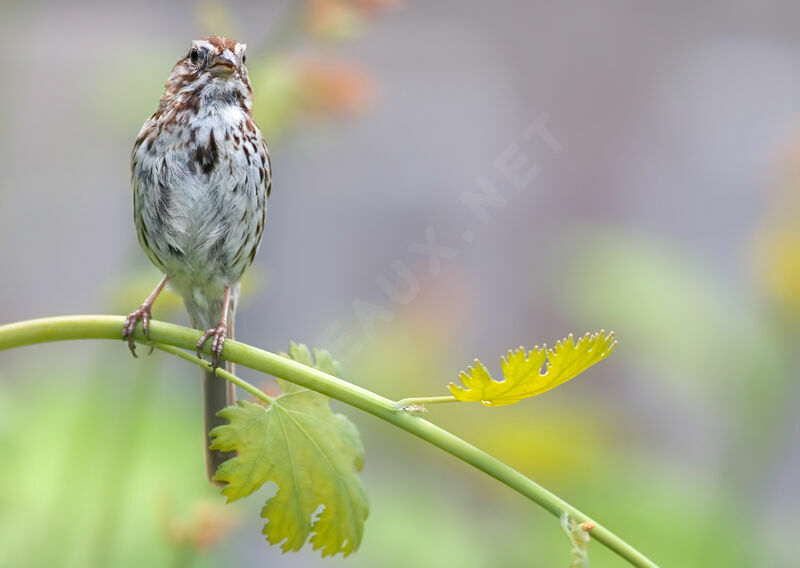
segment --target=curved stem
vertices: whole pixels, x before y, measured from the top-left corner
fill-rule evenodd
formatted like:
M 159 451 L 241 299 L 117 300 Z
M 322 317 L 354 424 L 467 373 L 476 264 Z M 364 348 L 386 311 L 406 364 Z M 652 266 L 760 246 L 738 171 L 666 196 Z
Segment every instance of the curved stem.
M 229 339 L 224 345 L 223 359 L 287 380 L 316 391 L 362 410 L 403 429 L 482 471 L 520 493 L 559 518 L 565 513 L 578 522 L 594 521 L 595 525 L 591 532 L 592 537 L 635 566 L 656 568 L 656 564 L 620 538 L 582 512 L 499 460 L 452 434 L 412 413 L 397 411 L 395 402 L 358 386 L 281 356 Z M 26 345 L 64 340 L 87 339 L 120 339 L 124 318 L 120 316 L 69 316 L 32 320 L 0 326 L 0 351 Z M 201 335 L 199 331 L 163 322 L 152 321 L 150 325 L 150 339 L 160 347 L 169 346 L 192 350 Z M 260 398 L 268 396 L 240 379 L 227 373 L 223 377 L 233 381 Z M 177 350 L 166 348 L 165 350 L 191 361 L 196 358 L 187 354 L 180 355 Z M 147 343 L 139 327 L 136 333 L 136 340 L 141 343 Z
M 423 406 L 427 404 L 435 404 L 455 402 L 461 402 L 453 396 L 435 396 L 433 397 L 414 397 L 401 399 L 395 403 L 395 407 L 400 410 L 410 406 Z
M 254 386 L 224 369 L 217 367 L 214 371 L 216 375 L 232 383 L 268 404 L 272 404 L 275 399 Z M 162 344 L 157 344 L 153 346 L 160 350 L 171 354 L 202 367 L 206 370 L 211 371 L 212 367 L 210 363 L 188 352 L 170 345 Z

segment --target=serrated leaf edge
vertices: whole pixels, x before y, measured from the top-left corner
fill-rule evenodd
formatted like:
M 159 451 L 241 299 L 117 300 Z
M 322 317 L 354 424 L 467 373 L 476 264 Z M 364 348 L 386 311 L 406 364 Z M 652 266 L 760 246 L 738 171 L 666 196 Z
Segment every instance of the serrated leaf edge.
M 593 334 L 588 331 L 576 342 L 572 332 L 565 338 L 557 341 L 553 349 L 548 349 L 546 344 L 534 346 L 531 350 L 527 350 L 522 346 L 516 349 L 509 349 L 504 357 L 501 357 L 501 366 L 503 374 L 503 380 L 495 380 L 480 360 L 476 358 L 471 366 L 458 374 L 462 385 L 450 381 L 448 388 L 453 396 L 460 400 L 467 402 L 480 402 L 485 406 L 501 406 L 515 403 L 521 400 L 542 394 L 574 378 L 590 367 L 603 360 L 613 351 L 617 344 L 613 330 L 607 333 L 603 329 Z M 537 378 L 547 377 L 553 364 L 551 359 L 556 359 L 562 354 L 564 349 L 580 350 L 582 344 L 598 340 L 598 345 L 587 350 L 587 354 L 593 353 L 597 347 L 602 346 L 601 351 L 593 361 L 567 378 L 560 381 L 557 380 L 566 374 L 564 370 L 530 394 L 514 401 L 497 403 L 489 400 L 481 400 L 474 387 L 486 384 L 475 376 L 476 372 L 495 384 L 501 385 L 509 380 L 505 370 L 513 357 L 522 357 L 524 362 L 529 362 L 531 357 L 545 355 L 543 362 L 544 372 L 539 371 Z

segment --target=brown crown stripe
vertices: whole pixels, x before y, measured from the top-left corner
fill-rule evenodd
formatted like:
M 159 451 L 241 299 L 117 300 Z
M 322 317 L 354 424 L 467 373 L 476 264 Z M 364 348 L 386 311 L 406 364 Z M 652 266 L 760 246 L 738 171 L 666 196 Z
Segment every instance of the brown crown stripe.
M 230 50 L 231 52 L 235 52 L 236 41 L 219 36 L 210 36 L 203 39 L 208 42 L 218 49 L 220 53 L 226 49 Z

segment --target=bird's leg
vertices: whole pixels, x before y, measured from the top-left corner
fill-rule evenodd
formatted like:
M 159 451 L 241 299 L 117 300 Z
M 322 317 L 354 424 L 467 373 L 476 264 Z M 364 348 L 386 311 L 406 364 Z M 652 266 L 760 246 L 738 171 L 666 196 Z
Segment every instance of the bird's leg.
M 224 288 L 222 313 L 221 318 L 216 327 L 206 330 L 196 346 L 198 357 L 206 341 L 212 337 L 211 351 L 212 359 L 211 363 L 214 370 L 218 367 L 223 347 L 228 331 L 228 315 L 231 290 L 229 286 Z
M 123 328 L 123 339 L 128 341 L 129 348 L 134 357 L 137 357 L 134 339 L 134 334 L 138 321 L 142 320 L 143 331 L 145 336 L 149 341 L 149 324 L 151 317 L 151 308 L 156 299 L 167 283 L 168 277 L 165 275 L 153 291 L 139 308 L 127 316 Z M 151 345 L 150 353 L 154 349 Z

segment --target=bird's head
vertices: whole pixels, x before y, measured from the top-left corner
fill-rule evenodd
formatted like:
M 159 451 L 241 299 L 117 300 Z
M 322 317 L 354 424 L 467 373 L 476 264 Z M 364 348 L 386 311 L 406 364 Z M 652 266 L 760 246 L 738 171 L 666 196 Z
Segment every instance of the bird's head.
M 227 101 L 232 103 L 243 101 L 249 109 L 252 97 L 252 92 L 246 66 L 246 45 L 220 36 L 212 36 L 193 41 L 188 50 L 175 65 L 166 85 L 167 96 L 188 95 L 207 102 Z

